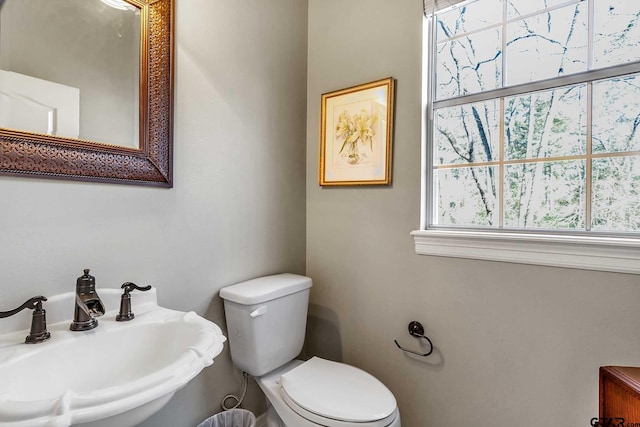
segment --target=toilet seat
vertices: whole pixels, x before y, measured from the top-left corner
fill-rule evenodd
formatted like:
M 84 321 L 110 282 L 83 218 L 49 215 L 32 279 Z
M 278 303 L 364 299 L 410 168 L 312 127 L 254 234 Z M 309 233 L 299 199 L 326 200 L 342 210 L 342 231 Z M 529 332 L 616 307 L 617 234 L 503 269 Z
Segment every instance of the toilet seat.
M 371 375 L 355 367 L 314 357 L 282 375 L 279 379 L 281 395 L 288 406 L 299 415 L 317 424 L 334 427 L 385 427 L 390 425 L 397 416 L 397 406 L 394 396 L 381 382 Z

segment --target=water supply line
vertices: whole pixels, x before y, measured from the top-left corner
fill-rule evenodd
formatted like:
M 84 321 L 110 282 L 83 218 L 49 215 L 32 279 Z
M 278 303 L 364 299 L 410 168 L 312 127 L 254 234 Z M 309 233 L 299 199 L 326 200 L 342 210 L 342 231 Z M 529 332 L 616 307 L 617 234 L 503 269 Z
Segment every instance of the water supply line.
M 226 411 L 237 408 L 240 406 L 245 397 L 247 389 L 248 383 L 248 378 L 249 374 L 243 371 L 243 386 L 240 398 L 232 394 L 229 394 L 224 397 L 221 403 L 222 409 Z M 232 406 L 228 407 L 226 405 L 226 401 L 230 399 L 235 400 L 236 404 Z

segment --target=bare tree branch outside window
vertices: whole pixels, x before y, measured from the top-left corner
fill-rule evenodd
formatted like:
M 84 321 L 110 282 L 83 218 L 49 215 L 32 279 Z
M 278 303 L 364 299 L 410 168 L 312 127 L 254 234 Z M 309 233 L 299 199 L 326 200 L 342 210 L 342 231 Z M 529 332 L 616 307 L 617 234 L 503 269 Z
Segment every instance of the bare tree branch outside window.
M 433 192 L 431 226 L 450 226 L 634 233 L 640 230 L 640 2 L 624 0 L 476 0 L 436 15 L 432 20 L 435 37 L 431 42 L 435 61 L 432 73 L 433 124 L 431 133 Z

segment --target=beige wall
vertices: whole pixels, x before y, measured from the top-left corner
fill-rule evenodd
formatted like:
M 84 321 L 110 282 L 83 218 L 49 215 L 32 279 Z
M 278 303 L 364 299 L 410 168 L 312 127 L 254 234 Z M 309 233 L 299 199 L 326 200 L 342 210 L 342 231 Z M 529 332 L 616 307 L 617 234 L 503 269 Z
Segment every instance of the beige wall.
M 305 273 L 305 188 L 304 183 L 307 5 L 300 0 L 245 0 L 241 2 L 217 0 L 176 1 L 175 188 L 167 189 L 0 177 L 0 310 L 13 308 L 36 294 L 52 295 L 73 290 L 82 269 L 90 266 L 99 287 L 118 287 L 126 281 L 157 286 L 161 305 L 180 310 L 193 310 L 224 327 L 223 307 L 216 293 L 221 287 L 253 277 L 285 271 Z M 218 410 L 222 395 L 241 390 L 241 375 L 232 369 L 227 346 L 222 354 L 144 426 L 163 427 L 191 427 Z M 257 412 L 264 410 L 264 400 L 253 384 L 246 405 Z M 29 323 L 29 313 L 24 313 L 25 329 Z
M 598 366 L 609 364 L 640 365 L 640 280 L 638 276 L 415 255 L 410 231 L 419 226 L 421 101 L 421 0 L 309 0 L 309 24 L 307 130 L 307 274 L 314 279 L 307 351 L 341 359 L 372 372 L 390 387 L 398 400 L 404 427 L 482 426 L 521 426 L 558 425 L 587 426 L 598 411 Z M 389 76 L 397 79 L 393 177 L 393 186 L 381 188 L 320 188 L 317 183 L 320 94 Z M 393 344 L 394 338 L 408 346 L 418 345 L 405 331 L 409 320 L 421 320 L 435 345 L 435 355 L 424 359 L 404 356 Z

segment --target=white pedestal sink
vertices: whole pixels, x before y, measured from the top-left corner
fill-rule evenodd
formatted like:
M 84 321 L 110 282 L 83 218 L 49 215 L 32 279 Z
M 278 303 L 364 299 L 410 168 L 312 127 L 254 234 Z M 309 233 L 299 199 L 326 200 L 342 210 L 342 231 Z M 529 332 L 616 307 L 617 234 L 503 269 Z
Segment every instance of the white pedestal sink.
M 98 327 L 88 332 L 71 332 L 69 328 L 74 307 L 75 293 L 68 293 L 51 297 L 45 304 L 51 340 L 38 344 L 23 344 L 31 321 L 31 313 L 27 310 L 0 322 L 0 427 L 64 427 L 72 425 L 99 427 L 134 427 L 164 406 L 178 390 L 184 386 L 204 368 L 212 364 L 215 357 L 222 351 L 225 338 L 217 325 L 191 312 L 180 312 L 158 306 L 155 288 L 146 292 L 132 292 L 132 309 L 136 318 L 127 322 L 116 322 L 122 290 L 118 289 L 96 289 L 108 311 L 100 318 Z

